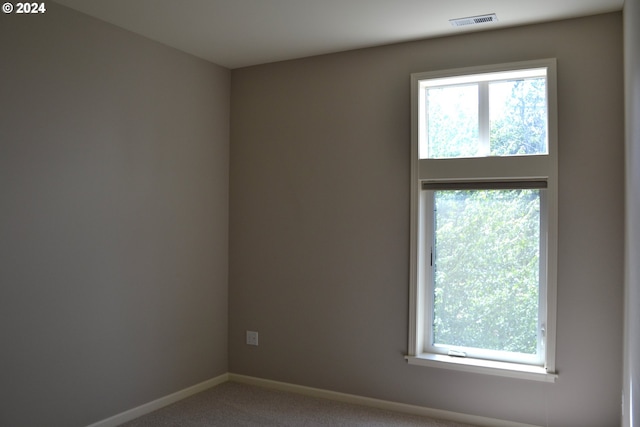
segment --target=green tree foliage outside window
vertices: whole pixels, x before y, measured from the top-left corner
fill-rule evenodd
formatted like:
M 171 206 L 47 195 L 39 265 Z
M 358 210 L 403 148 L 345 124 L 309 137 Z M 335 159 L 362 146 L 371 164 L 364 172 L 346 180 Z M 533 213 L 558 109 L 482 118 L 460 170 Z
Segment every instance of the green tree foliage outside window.
M 488 150 L 483 151 L 479 135 L 479 109 L 478 83 L 470 84 L 428 88 L 427 104 L 428 128 L 428 158 L 448 158 L 545 154 L 547 153 L 547 127 L 546 78 L 525 79 L 489 82 L 489 91 L 490 133 Z
M 477 157 L 479 152 L 478 135 L 478 89 L 477 84 L 434 88 L 428 90 L 429 158 Z
M 489 87 L 490 91 L 490 102 L 491 130 L 490 139 L 491 155 L 504 156 L 542 154 L 547 152 L 547 119 L 546 96 L 546 83 L 544 78 L 519 80 L 491 83 Z M 509 94 L 505 98 L 499 94 Z
M 540 190 L 457 190 L 453 191 L 435 191 L 435 241 L 433 258 L 434 268 L 434 344 L 438 344 L 533 354 L 537 352 L 539 280 L 540 206 Z

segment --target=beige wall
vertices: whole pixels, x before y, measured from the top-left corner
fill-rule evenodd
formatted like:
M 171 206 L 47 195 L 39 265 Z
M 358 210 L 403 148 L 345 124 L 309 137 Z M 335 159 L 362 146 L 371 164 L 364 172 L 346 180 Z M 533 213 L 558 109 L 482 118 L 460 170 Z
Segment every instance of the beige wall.
M 615 13 L 581 19 L 388 46 L 232 70 L 230 230 L 230 372 L 430 407 L 539 425 L 595 427 L 619 426 L 622 355 L 623 259 L 623 90 L 621 13 Z M 409 74 L 415 72 L 549 57 L 558 59 L 559 139 L 559 251 L 557 383 L 549 384 L 412 366 L 406 364 L 408 307 L 410 93 Z M 244 345 L 244 330 L 260 332 L 260 347 Z
M 0 426 L 83 426 L 227 372 L 227 287 L 229 71 L 49 2 L 46 13 L 38 16 L 0 15 L 0 268 Z
M 640 260 L 640 67 L 640 2 L 636 0 L 626 0 L 624 7 L 625 85 L 626 105 L 626 242 L 626 280 L 625 297 L 626 309 L 625 326 L 624 413 L 623 426 L 628 427 L 640 427 Z

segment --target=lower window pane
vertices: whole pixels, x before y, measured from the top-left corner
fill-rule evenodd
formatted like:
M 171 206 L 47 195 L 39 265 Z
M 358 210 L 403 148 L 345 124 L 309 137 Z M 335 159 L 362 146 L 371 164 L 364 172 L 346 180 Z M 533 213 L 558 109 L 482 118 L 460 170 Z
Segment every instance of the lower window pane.
M 537 354 L 538 329 L 540 234 L 540 190 L 472 190 L 434 191 L 434 211 L 435 228 L 433 258 L 434 283 L 433 344 L 530 354 Z

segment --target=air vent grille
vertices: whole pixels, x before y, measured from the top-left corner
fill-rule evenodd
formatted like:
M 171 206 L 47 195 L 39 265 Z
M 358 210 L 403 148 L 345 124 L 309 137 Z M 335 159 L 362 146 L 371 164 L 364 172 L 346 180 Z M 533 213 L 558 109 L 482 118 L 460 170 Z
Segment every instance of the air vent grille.
M 493 22 L 497 22 L 498 20 L 496 14 L 486 14 L 488 15 L 483 15 L 471 17 L 464 18 L 454 19 L 449 20 L 449 21 L 453 27 L 459 27 L 472 25 L 483 24 Z

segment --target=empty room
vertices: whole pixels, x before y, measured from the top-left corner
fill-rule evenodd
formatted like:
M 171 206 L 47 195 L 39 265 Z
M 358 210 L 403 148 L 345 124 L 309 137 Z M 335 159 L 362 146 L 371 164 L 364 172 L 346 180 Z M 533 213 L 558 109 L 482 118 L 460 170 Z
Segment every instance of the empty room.
M 150 416 L 178 402 L 232 385 L 425 418 L 478 426 L 533 427 L 640 427 L 640 0 L 503 1 L 333 0 L 64 0 L 24 3 L 8 0 L 0 18 L 0 426 L 109 427 Z M 238 419 L 201 425 L 261 425 Z M 265 425 L 298 425 L 284 422 L 265 418 Z M 303 415 L 298 424 L 315 425 Z

